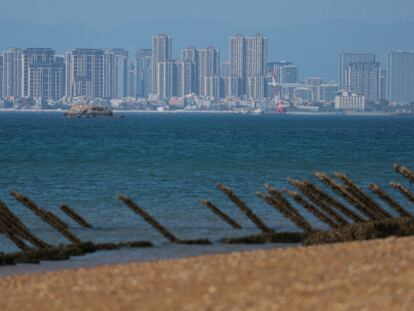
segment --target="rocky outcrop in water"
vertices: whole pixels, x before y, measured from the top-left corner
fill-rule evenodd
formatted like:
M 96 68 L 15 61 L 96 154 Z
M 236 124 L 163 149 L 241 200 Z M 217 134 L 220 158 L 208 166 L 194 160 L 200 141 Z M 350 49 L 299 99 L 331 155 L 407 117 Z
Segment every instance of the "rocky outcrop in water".
M 83 104 L 74 104 L 64 115 L 65 117 L 72 118 L 106 118 L 110 118 L 114 117 L 113 111 L 107 108 L 93 105 Z

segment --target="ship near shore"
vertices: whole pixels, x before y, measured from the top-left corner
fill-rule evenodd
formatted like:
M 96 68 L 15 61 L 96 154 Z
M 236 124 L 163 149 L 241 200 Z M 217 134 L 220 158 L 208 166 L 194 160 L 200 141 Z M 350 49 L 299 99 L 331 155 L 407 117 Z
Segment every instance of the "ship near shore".
M 70 118 L 111 118 L 115 116 L 112 110 L 109 109 L 109 108 L 86 104 L 74 104 L 64 115 L 65 117 Z

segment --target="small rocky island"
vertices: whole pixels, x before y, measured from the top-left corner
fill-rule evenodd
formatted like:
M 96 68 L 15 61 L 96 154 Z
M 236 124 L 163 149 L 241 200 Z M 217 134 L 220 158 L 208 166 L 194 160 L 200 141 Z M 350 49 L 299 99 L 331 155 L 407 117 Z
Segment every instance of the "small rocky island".
M 72 105 L 70 109 L 64 114 L 65 117 L 70 118 L 110 118 L 114 117 L 113 111 L 109 109 L 109 108 L 97 106 L 96 105 L 84 104 L 74 104 L 76 105 Z

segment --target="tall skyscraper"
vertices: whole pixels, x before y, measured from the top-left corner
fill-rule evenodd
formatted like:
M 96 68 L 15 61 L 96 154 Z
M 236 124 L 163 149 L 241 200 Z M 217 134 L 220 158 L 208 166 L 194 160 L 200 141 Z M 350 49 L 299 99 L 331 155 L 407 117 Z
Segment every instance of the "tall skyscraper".
M 152 49 L 142 49 L 137 52 L 136 73 L 137 93 L 137 97 L 147 98 L 152 91 L 152 82 L 153 76 L 152 72 L 153 68 L 152 63 Z
M 267 39 L 260 34 L 256 34 L 255 36 L 250 36 L 246 38 L 247 46 L 247 61 L 248 97 L 252 99 L 263 99 L 265 95 L 265 90 L 264 83 L 266 71 L 268 53 L 267 46 Z
M 18 48 L 11 48 L 3 53 L 3 97 L 21 97 L 21 75 L 22 49 Z
M 391 51 L 388 56 L 388 98 L 390 101 L 410 103 L 410 102 L 414 102 L 414 51 Z
M 137 72 L 136 67 L 137 61 L 135 60 L 129 59 L 128 62 L 128 77 L 127 82 L 128 80 L 128 85 L 127 96 L 130 97 L 137 97 Z
M 199 79 L 198 81 L 199 73 L 198 75 L 199 69 L 199 52 L 196 48 L 192 47 L 187 47 L 189 48 L 182 49 L 181 52 L 181 61 L 186 62 L 190 62 L 194 64 L 194 69 L 192 80 L 192 84 L 191 88 L 195 94 L 200 95 L 200 90 L 198 89 L 199 85 Z
M 348 68 L 351 63 L 372 63 L 376 62 L 376 58 L 375 54 L 371 52 L 367 53 L 340 52 L 339 69 L 339 90 L 347 90 L 348 88 L 347 84 Z
M 172 85 L 174 81 L 168 81 L 163 78 L 167 78 L 162 76 L 159 80 L 158 72 L 159 73 L 161 69 L 165 69 L 170 65 L 164 64 L 159 66 L 160 63 L 169 63 L 172 59 L 172 38 L 165 34 L 161 34 L 152 38 L 152 64 L 153 68 L 152 73 L 153 76 L 152 81 L 152 93 L 157 95 L 162 98 L 161 93 L 165 94 L 164 90 L 168 89 L 170 84 Z M 167 84 L 163 86 L 159 81 L 161 80 Z M 160 90 L 160 85 L 163 90 Z
M 33 85 L 34 81 L 31 81 L 29 73 L 31 66 L 37 67 L 37 78 L 42 79 L 40 75 L 43 71 L 47 76 L 47 72 L 50 70 L 55 58 L 55 50 L 48 48 L 25 48 L 22 53 L 21 72 L 21 97 L 34 97 L 34 92 L 41 93 L 43 92 L 48 93 L 46 87 L 42 87 L 43 91 L 41 92 L 38 90 L 34 90 Z M 48 80 L 49 76 L 44 79 Z M 39 68 L 45 68 L 42 70 Z
M 215 100 L 220 99 L 221 97 L 221 77 L 217 75 L 213 76 L 207 76 L 205 79 L 205 92 L 204 96 L 211 98 Z
M 27 97 L 52 101 L 62 99 L 65 95 L 65 64 L 64 57 L 53 57 L 53 59 L 49 59 L 46 61 L 37 61 L 30 63 L 27 69 L 27 77 L 26 79 L 27 87 L 24 88 L 26 93 L 24 97 Z
M 267 47 L 267 39 L 260 34 L 257 34 L 254 36 L 247 37 L 247 77 L 264 76 L 265 72 L 267 63 L 268 52 Z
M 246 38 L 241 34 L 237 34 L 230 37 L 229 40 L 229 56 L 230 76 L 238 78 L 239 80 L 238 85 L 239 83 L 239 95 L 245 94 L 245 89 L 247 81 L 247 51 Z
M 0 99 L 3 98 L 3 55 L 0 55 Z
M 175 81 L 174 77 L 175 65 L 174 61 L 168 61 L 157 62 L 157 83 L 156 87 L 157 91 L 157 95 L 159 99 L 167 100 L 168 99 L 175 95 L 174 88 L 174 81 Z
M 179 61 L 177 64 L 177 85 L 178 83 L 177 90 L 177 96 L 182 97 L 190 94 L 195 93 L 195 87 L 196 75 L 195 64 L 191 61 Z
M 66 95 L 69 97 L 74 97 L 83 96 L 91 98 L 104 98 L 104 51 L 101 49 L 75 49 L 67 53 L 66 62 Z
M 218 50 L 213 47 L 208 47 L 199 50 L 199 69 L 198 76 L 199 84 L 198 88 L 201 96 L 207 96 L 207 90 L 205 86 L 207 77 L 218 76 L 220 75 L 220 54 L 219 50 Z
M 110 99 L 119 99 L 127 96 L 128 88 L 128 52 L 123 49 L 104 49 L 104 97 Z
M 355 93 L 364 95 L 367 100 L 372 101 L 376 101 L 379 99 L 380 85 L 380 67 L 379 63 L 374 61 L 374 62 L 349 63 L 347 70 L 346 68 L 347 75 L 346 79 L 345 88 L 347 90 Z

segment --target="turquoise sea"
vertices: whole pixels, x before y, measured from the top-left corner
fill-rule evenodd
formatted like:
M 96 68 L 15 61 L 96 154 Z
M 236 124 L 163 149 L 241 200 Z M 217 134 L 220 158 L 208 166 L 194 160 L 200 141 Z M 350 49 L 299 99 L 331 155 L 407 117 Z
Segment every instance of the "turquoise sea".
M 216 241 L 222 237 L 244 235 L 258 231 L 215 186 L 218 182 L 228 184 L 269 225 L 278 230 L 295 230 L 295 227 L 257 197 L 255 192 L 263 190 L 263 183 L 269 183 L 279 188 L 287 187 L 286 177 L 311 178 L 313 170 L 345 172 L 364 186 L 374 182 L 386 187 L 391 180 L 402 180 L 391 168 L 395 162 L 414 168 L 414 117 L 320 116 L 208 114 L 127 113 L 123 119 L 64 119 L 60 113 L 9 113 L 0 113 L 0 198 L 22 218 L 37 235 L 54 244 L 65 242 L 24 207 L 9 197 L 8 192 L 14 190 L 26 194 L 41 206 L 58 214 L 70 222 L 59 210 L 60 203 L 67 203 L 94 225 L 94 229 L 81 229 L 74 223 L 71 229 L 83 239 L 97 242 L 135 240 L 150 240 L 158 246 L 151 251 L 141 250 L 114 252 L 110 255 L 94 254 L 79 266 L 100 262 L 121 262 L 126 260 L 167 258 L 238 249 L 250 249 L 219 246 L 190 248 L 168 246 L 162 237 L 116 199 L 117 192 L 129 195 L 145 209 L 178 236 L 183 239 L 206 238 Z M 240 232 L 235 232 L 199 203 L 199 199 L 209 199 L 244 226 Z M 8 252 L 16 249 L 0 236 L 0 251 Z

